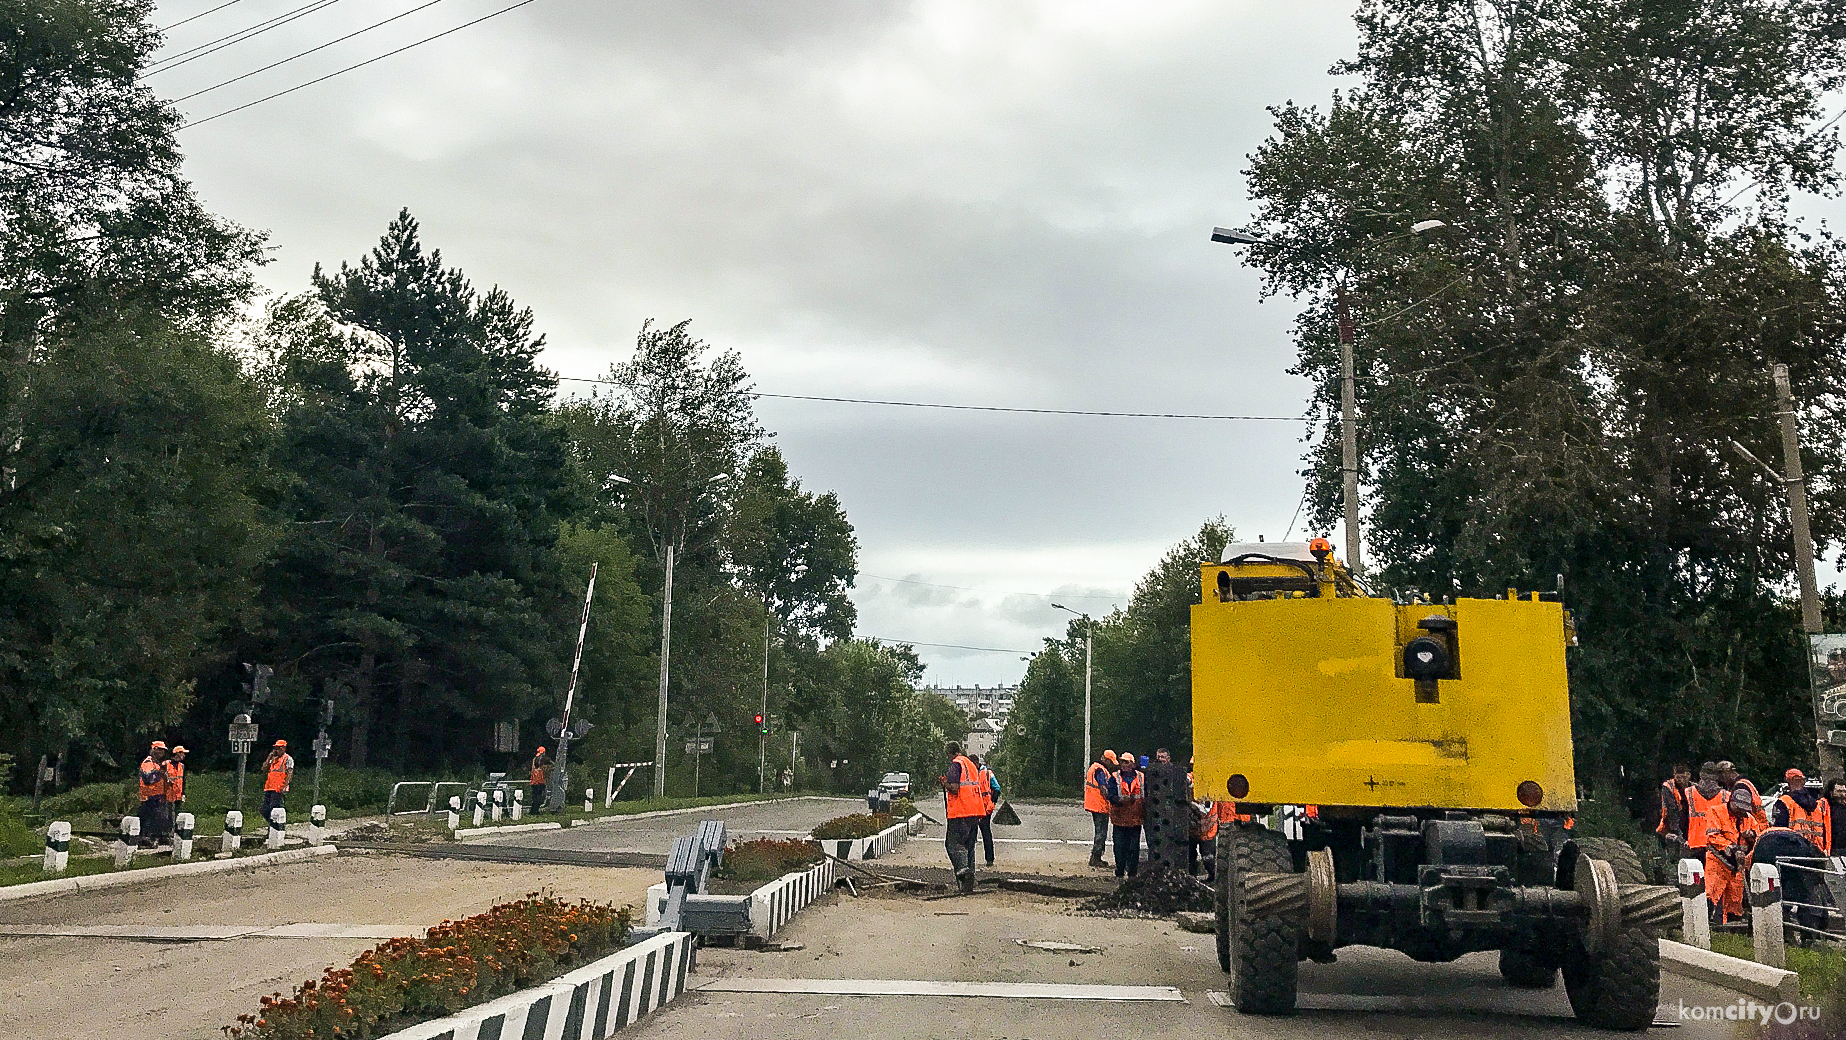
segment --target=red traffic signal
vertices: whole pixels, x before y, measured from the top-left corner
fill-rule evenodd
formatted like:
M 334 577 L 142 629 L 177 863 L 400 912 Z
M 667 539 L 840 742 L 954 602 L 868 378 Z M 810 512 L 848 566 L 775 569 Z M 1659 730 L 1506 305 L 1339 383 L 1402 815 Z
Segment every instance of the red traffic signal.
M 765 714 L 758 713 L 754 717 L 755 723 L 760 733 L 767 734 L 769 731 Z

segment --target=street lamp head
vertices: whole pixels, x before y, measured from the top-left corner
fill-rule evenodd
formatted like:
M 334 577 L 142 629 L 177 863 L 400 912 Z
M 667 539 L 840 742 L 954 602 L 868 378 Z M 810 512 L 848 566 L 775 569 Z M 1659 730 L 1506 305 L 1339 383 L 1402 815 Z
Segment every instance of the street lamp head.
M 1442 228 L 1451 227 L 1447 222 L 1437 219 L 1427 219 L 1414 224 L 1410 230 L 1414 233 L 1422 233 Z
M 1270 244 L 1267 240 L 1248 231 L 1243 230 L 1214 227 L 1211 238 L 1214 243 L 1253 245 L 1263 245 Z
M 612 473 L 606 476 L 603 487 L 609 489 L 617 485 L 634 483 L 630 479 L 618 474 Z
M 1050 604 L 1054 609 L 1067 610 L 1071 609 L 1060 603 L 1054 602 Z

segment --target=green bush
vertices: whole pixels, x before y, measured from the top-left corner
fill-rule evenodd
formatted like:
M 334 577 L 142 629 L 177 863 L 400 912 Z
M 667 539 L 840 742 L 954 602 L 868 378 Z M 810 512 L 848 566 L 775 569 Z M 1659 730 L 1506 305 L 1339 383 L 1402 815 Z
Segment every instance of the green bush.
M 851 814 L 824 822 L 813 829 L 812 836 L 817 839 L 834 840 L 868 838 L 892 825 L 892 816 L 885 814 Z
M 727 847 L 722 865 L 717 875 L 720 879 L 739 882 L 767 882 L 813 865 L 822 859 L 822 851 L 813 841 L 797 840 L 756 839 L 736 842 Z
M 43 850 L 43 839 L 25 821 L 20 814 L 21 806 L 17 801 L 0 796 L 0 857 L 28 856 Z
M 897 820 L 905 820 L 916 813 L 915 804 L 909 799 L 897 799 L 892 802 L 890 817 Z
M 51 818 L 67 820 L 73 816 L 115 814 L 133 811 L 137 804 L 136 788 L 132 780 L 125 779 L 121 781 L 86 784 L 57 795 L 44 798 L 41 803 L 41 812 Z

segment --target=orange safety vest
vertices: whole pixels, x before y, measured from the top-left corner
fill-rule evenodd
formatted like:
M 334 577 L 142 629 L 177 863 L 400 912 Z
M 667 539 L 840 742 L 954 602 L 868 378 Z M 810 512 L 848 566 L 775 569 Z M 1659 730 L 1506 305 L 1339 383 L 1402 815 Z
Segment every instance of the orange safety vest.
M 997 804 L 993 801 L 992 786 L 993 780 L 991 772 L 984 765 L 978 768 L 979 792 L 983 801 L 984 815 L 992 814 Z
M 945 786 L 946 812 L 949 819 L 980 817 L 986 816 L 986 799 L 982 797 L 980 789 L 983 783 L 980 773 L 966 756 L 958 755 L 952 760 L 959 768 L 961 779 L 957 785 Z
M 143 801 L 156 797 L 164 797 L 166 789 L 166 773 L 162 764 L 155 761 L 150 754 L 141 764 L 138 772 L 139 798 Z
M 1831 848 L 1832 836 L 1830 807 L 1825 799 L 1817 799 L 1814 812 L 1804 811 L 1791 795 L 1785 794 L 1778 799 L 1784 806 L 1789 820 L 1787 828 L 1811 842 L 1825 855 Z
M 292 757 L 285 753 L 269 762 L 265 779 L 264 792 L 286 792 L 288 788 L 288 772 L 294 765 Z
M 1703 815 L 1702 845 L 1709 850 L 1722 850 L 1737 844 L 1740 837 L 1740 822 L 1730 809 L 1730 793 L 1727 789 L 1707 801 L 1694 790 L 1689 801 L 1697 800 L 1702 803 L 1698 809 Z
M 1125 785 L 1122 794 L 1127 800 L 1126 804 L 1112 803 L 1110 813 L 1112 825 L 1119 827 L 1138 827 L 1144 824 L 1144 774 L 1137 771 L 1132 781 Z M 1119 774 L 1116 782 L 1121 783 Z
M 184 763 L 170 760 L 165 765 L 166 778 L 165 785 L 165 795 L 168 802 L 176 803 L 184 798 Z
M 1729 809 L 1729 790 L 1722 790 L 1708 800 L 1695 786 L 1687 789 L 1687 830 L 1686 843 L 1689 848 L 1703 848 L 1707 846 L 1708 831 L 1718 829 L 1722 822 L 1731 821 Z M 1731 823 L 1730 829 L 1734 841 L 1735 827 Z
M 1089 812 L 1108 812 L 1110 808 L 1103 786 L 1108 775 L 1108 769 L 1102 762 L 1092 763 L 1086 776 L 1084 791 L 1084 809 Z
M 541 762 L 535 758 L 530 774 L 530 783 L 542 787 L 548 783 L 549 764 Z
M 1662 782 L 1662 791 L 1659 809 L 1659 818 L 1656 829 L 1656 834 L 1663 835 L 1668 833 L 1667 807 L 1669 799 L 1680 806 L 1680 810 L 1683 816 L 1685 809 L 1685 803 L 1681 797 L 1674 781 L 1670 779 Z
M 1752 782 L 1747 779 L 1740 777 L 1736 784 L 1747 787 L 1751 796 L 1752 813 L 1749 818 L 1752 822 L 1754 831 L 1760 832 L 1767 829 L 1769 824 L 1761 796 Z

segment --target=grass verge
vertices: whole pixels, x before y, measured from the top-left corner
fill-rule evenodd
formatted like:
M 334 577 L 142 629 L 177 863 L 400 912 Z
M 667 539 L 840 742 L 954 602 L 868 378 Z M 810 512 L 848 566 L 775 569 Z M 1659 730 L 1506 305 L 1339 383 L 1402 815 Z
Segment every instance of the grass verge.
M 1790 945 L 1786 950 L 1786 968 L 1800 975 L 1800 992 L 1803 997 L 1817 997 L 1834 989 L 1846 974 L 1846 951 L 1828 947 L 1799 947 Z M 1750 936 L 1728 933 L 1712 934 L 1712 951 L 1745 960 L 1755 961 L 1753 941 Z

